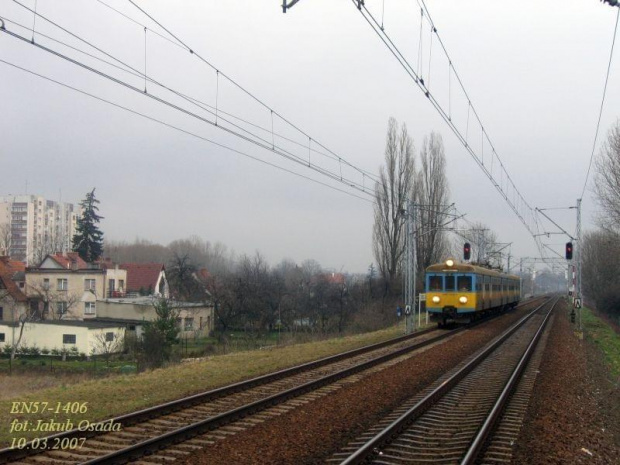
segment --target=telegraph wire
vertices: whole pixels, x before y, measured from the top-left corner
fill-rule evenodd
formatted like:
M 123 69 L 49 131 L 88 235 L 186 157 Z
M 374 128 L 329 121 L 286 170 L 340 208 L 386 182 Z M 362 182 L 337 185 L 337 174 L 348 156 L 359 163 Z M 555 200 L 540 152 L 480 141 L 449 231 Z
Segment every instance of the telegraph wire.
M 0 58 L 0 62 L 17 69 L 58 85 L 94 99 L 159 124 L 227 150 L 288 173 L 329 188 L 372 204 L 374 204 L 374 201 L 323 182 L 309 177 L 268 161 L 262 159 L 195 133 L 166 122 L 98 96 L 60 81 L 4 60 Z
M 618 28 L 618 24 L 620 17 L 620 8 L 617 13 L 616 23 L 614 28 L 614 32 L 607 71 L 603 92 L 603 94 L 599 112 L 594 141 L 592 147 L 592 151 L 584 184 L 581 194 L 580 198 L 583 198 L 588 181 L 594 156 L 600 125 L 604 104 L 606 93 L 610 72 L 612 61 L 615 42 Z

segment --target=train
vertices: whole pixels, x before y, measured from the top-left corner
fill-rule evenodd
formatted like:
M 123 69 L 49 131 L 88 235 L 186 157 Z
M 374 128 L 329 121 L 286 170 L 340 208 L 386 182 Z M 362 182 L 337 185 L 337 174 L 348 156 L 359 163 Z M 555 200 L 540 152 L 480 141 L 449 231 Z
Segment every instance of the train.
M 495 269 L 464 263 L 458 263 L 451 258 L 442 263 L 436 264 L 427 267 L 425 276 L 426 308 L 432 321 L 436 321 L 440 327 L 452 322 L 461 323 L 469 323 L 491 313 L 514 308 L 519 302 L 521 294 L 521 288 L 520 278 Z

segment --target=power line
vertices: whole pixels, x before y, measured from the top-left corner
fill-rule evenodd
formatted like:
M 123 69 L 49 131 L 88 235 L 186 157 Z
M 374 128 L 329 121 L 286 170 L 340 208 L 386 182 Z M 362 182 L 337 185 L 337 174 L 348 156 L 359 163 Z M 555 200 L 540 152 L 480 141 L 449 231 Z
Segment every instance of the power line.
M 195 133 L 158 119 L 111 101 L 75 87 L 10 62 L 0 59 L 0 62 L 17 69 L 76 92 L 112 106 L 120 109 L 188 135 L 256 161 L 302 178 L 337 191 L 351 196 L 369 203 L 374 204 L 372 200 L 360 196 L 304 175 L 262 159 Z
M 205 123 L 212 125 L 241 139 L 277 154 L 289 160 L 302 165 L 355 189 L 369 195 L 374 195 L 364 184 L 344 177 L 339 173 L 335 173 L 325 168 L 310 162 L 278 146 L 272 146 L 271 142 L 229 121 L 225 120 L 230 125 L 251 135 L 245 135 L 228 127 L 219 124 L 180 106 L 152 93 L 147 93 L 133 85 L 119 78 L 110 75 L 57 51 L 38 43 L 34 43 L 25 37 L 2 28 L 1 31 L 71 63 L 146 97 Z M 198 105 L 198 106 L 213 116 L 215 113 Z M 167 88 L 172 92 L 178 95 L 173 89 Z
M 341 172 L 337 173 L 331 171 L 314 163 L 306 162 L 305 158 L 294 154 L 280 146 L 272 146 L 272 142 L 220 116 L 217 118 L 248 135 L 244 135 L 232 129 L 209 120 L 162 98 L 155 96 L 152 92 L 146 93 L 128 83 L 82 63 L 56 51 L 33 42 L 9 31 L 3 30 L 5 32 L 86 69 L 135 91 L 139 91 L 141 95 L 146 96 L 195 118 L 212 125 L 243 139 L 323 174 L 367 194 L 371 194 L 365 184 L 365 176 L 376 182 L 377 177 L 373 174 L 354 166 L 345 159 L 337 155 L 322 144 L 301 130 L 274 110 L 273 113 L 297 131 L 307 137 L 312 142 L 328 152 L 332 155 L 332 159 L 340 165 L 344 164 L 362 175 L 362 182 L 358 182 L 343 176 Z M 144 73 L 131 66 L 83 38 L 75 34 L 48 18 L 17 1 L 13 0 L 13 2 L 68 34 L 131 70 L 138 76 L 143 77 Z M 149 77 L 149 81 L 170 92 L 215 117 L 215 112 L 198 103 L 198 100 L 189 97 Z M 199 56 L 200 59 L 241 90 L 266 108 L 271 109 L 265 104 L 203 58 Z M 314 150 L 308 145 L 296 143 L 299 147 L 307 147 L 310 152 L 319 153 L 324 156 L 329 156 L 322 152 Z M 198 55 L 184 44 L 182 45 L 193 55 Z M 177 40 L 179 40 L 160 24 L 156 23 Z
M 224 78 L 265 108 L 277 116 L 303 135 L 311 140 L 349 166 L 359 172 L 368 175 L 370 174 L 351 164 L 343 158 L 337 155 L 314 138 L 301 129 L 256 96 L 222 71 L 209 61 L 203 57 L 195 50 L 188 45 L 145 10 L 139 6 L 132 0 L 128 0 L 131 4 L 162 29 L 181 44 L 191 54 L 217 72 Z
M 617 14 L 616 23 L 614 28 L 614 32 L 607 71 L 599 113 L 598 118 L 592 150 L 585 181 L 581 194 L 580 198 L 583 198 L 589 177 L 594 156 L 600 125 L 606 93 L 612 60 L 616 36 L 618 27 L 618 23 L 620 18 L 620 8 Z
M 489 179 L 533 237 L 541 255 L 545 256 L 540 240 L 534 235 L 539 232 L 539 221 L 535 211 L 528 203 L 519 191 L 498 155 L 479 116 L 472 103 L 460 77 L 450 57 L 424 2 L 420 3 L 421 11 L 421 17 L 426 19 L 429 23 L 432 31 L 437 36 L 449 64 L 449 71 L 454 74 L 468 103 L 468 116 L 471 109 L 481 131 L 481 157 L 476 153 L 468 139 L 469 129 L 469 116 L 468 120 L 468 128 L 465 134 L 457 127 L 451 115 L 452 111 L 450 101 L 450 109 L 446 111 L 425 83 L 422 75 L 416 71 L 379 23 L 372 13 L 368 10 L 363 2 L 351 1 L 367 22 L 418 87 L 425 95 L 433 106 L 467 151 Z M 490 166 L 484 159 L 484 147 L 485 141 L 492 150 Z M 495 159 L 499 165 L 500 175 L 499 183 L 493 173 L 493 166 Z M 504 177 L 506 188 L 504 188 Z
M 125 73 L 138 78 L 144 78 L 144 73 L 140 73 L 131 69 L 126 69 L 118 65 L 65 42 L 37 31 L 37 36 L 43 37 L 60 45 L 66 47 Z M 306 149 L 307 145 L 285 136 L 274 130 L 273 127 L 270 129 L 259 125 L 234 114 L 218 108 L 218 114 L 223 114 L 249 126 L 251 126 L 264 132 L 270 136 L 278 138 L 302 148 Z M 208 108 L 212 111 L 215 111 L 215 107 L 201 100 L 180 92 L 176 92 L 176 94 L 197 104 Z M 16 21 L 0 15 L 0 19 L 31 32 L 31 28 Z M 311 152 L 335 161 L 339 161 L 334 156 L 323 152 L 312 147 Z M 362 169 L 365 175 L 376 181 L 377 176 Z M 160 85 L 150 77 L 146 75 L 146 79 L 154 84 Z M 155 34 L 163 38 L 160 34 Z M 95 0 L 101 3 L 101 0 Z

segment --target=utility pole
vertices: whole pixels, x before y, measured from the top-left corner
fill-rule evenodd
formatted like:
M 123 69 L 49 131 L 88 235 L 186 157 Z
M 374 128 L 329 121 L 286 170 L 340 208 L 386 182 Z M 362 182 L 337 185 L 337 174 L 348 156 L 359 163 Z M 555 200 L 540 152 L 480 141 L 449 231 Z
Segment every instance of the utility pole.
M 415 320 L 414 316 L 415 310 L 415 291 L 416 269 L 415 238 L 414 238 L 416 209 L 414 201 L 408 199 L 406 213 L 407 217 L 405 247 L 406 260 L 405 281 L 405 331 L 407 335 L 413 332 L 415 328 Z
M 577 299 L 576 303 L 578 314 L 578 327 L 579 331 L 582 331 L 582 313 L 581 309 L 582 305 L 581 280 L 582 258 L 582 250 L 583 248 L 581 232 L 581 205 L 582 199 L 577 199 L 577 246 L 576 251 L 577 257 L 576 261 L 577 265 L 577 285 L 575 290 Z

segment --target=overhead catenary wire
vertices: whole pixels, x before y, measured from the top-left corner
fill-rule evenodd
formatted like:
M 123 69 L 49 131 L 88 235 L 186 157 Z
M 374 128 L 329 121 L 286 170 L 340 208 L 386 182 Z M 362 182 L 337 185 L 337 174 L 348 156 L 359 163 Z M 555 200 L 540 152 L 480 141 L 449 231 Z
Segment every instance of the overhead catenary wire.
M 31 44 L 36 47 L 83 68 L 111 81 L 143 95 L 182 113 L 214 126 L 214 122 L 187 109 L 182 107 L 152 93 L 146 93 L 131 84 L 85 64 L 64 54 L 38 43 Z M 299 164 L 305 164 L 303 158 L 279 147 L 273 150 L 269 141 L 228 120 L 224 120 L 230 125 L 246 133 L 246 135 L 220 124 L 217 127 L 233 135 L 270 151 Z M 369 195 L 373 194 L 358 182 L 348 178 L 340 180 L 340 174 L 314 164 L 309 166 L 311 169 Z M 111 58 L 132 69 L 137 73 L 142 74 L 110 54 L 93 45 L 50 20 L 37 13 L 42 18 L 82 41 L 94 47 Z M 31 43 L 28 39 L 4 28 L 3 32 L 15 38 Z M 178 92 L 152 79 L 151 81 L 180 96 Z M 201 106 L 198 106 L 212 115 L 215 113 Z M 189 99 L 184 99 L 190 102 L 196 103 Z
M 13 2 L 78 40 L 89 46 L 142 77 L 144 74 L 121 60 L 85 39 L 73 33 L 61 25 L 38 12 L 36 12 L 27 6 L 17 0 L 13 0 Z M 220 76 L 226 79 L 265 108 L 270 108 L 264 103 L 229 77 L 224 73 L 191 49 L 183 43 L 173 34 L 158 22 L 153 19 L 142 9 L 134 4 L 137 8 L 145 14 L 160 27 L 177 40 L 185 50 L 189 50 L 191 54 L 210 66 L 213 70 L 218 71 Z M 314 152 L 330 158 L 337 162 L 341 162 L 360 174 L 368 176 L 376 181 L 378 178 L 374 174 L 360 168 L 350 163 L 344 158 L 338 155 L 313 138 L 315 145 L 326 151 L 327 153 L 321 151 L 313 150 Z M 190 103 L 197 105 L 198 100 L 190 98 L 154 79 L 148 78 L 148 81 L 186 100 Z M 268 143 L 267 140 L 225 119 L 220 117 L 224 121 L 258 140 L 262 144 Z M 279 118 L 304 136 L 309 137 L 307 134 L 274 110 L 274 114 Z M 215 113 L 199 105 L 198 105 L 203 111 L 207 111 L 213 115 Z M 324 168 L 318 168 L 316 164 L 309 168 L 326 171 Z M 359 187 L 361 183 L 351 180 L 351 184 Z M 226 128 L 220 124 L 219 128 L 235 133 Z M 120 14 L 125 18 L 130 18 L 114 9 L 112 10 Z M 296 143 L 302 148 L 305 144 Z M 143 27 L 141 23 L 133 21 Z M 334 173 L 332 177 L 337 176 Z M 285 152 L 286 150 L 280 149 Z
M 364 4 L 358 5 L 357 1 L 351 0 L 356 8 L 396 59 L 406 72 L 425 95 L 468 152 L 497 189 L 513 211 L 533 237 L 542 256 L 544 256 L 544 251 L 539 240 L 535 236 L 539 229 L 539 222 L 534 210 L 523 197 L 506 169 L 486 131 L 483 135 L 505 174 L 507 180 L 507 184 L 513 192 L 505 190 L 495 181 L 492 173 L 468 142 L 467 136 L 462 134 L 451 118 L 451 110 L 446 111 L 426 86 L 422 78 L 421 71 L 417 72 L 405 57 L 386 32 L 381 30 L 374 15 L 368 10 Z M 426 18 L 437 37 L 440 44 L 452 68 L 455 77 L 468 102 L 468 108 L 480 126 L 484 127 L 476 110 L 471 103 L 471 100 L 455 67 L 453 61 L 448 54 L 425 4 L 421 2 L 421 18 Z M 420 53 L 418 59 L 423 62 Z
M 145 77 L 150 84 L 152 82 L 171 92 L 179 96 L 191 101 L 196 102 L 197 100 L 182 94 L 169 87 L 157 82 L 147 75 L 146 70 L 146 55 L 145 58 L 145 71 L 146 72 L 142 73 L 136 70 L 132 67 L 121 61 L 112 55 L 104 51 L 99 47 L 97 47 L 80 37 L 72 33 L 65 28 L 56 24 L 56 23 L 46 18 L 44 18 L 48 21 L 70 35 L 90 46 L 109 57 L 115 61 L 126 67 L 126 68 L 116 65 L 112 65 L 116 68 L 141 77 Z M 128 88 L 132 90 L 138 90 L 129 84 L 122 81 L 122 80 L 109 76 L 104 73 L 74 59 L 69 57 L 62 54 L 61 53 L 39 44 L 36 45 L 40 49 L 53 54 L 61 58 L 63 58 L 74 64 L 75 64 L 95 73 L 107 78 L 118 84 L 121 84 Z M 340 180 L 341 181 L 345 181 L 352 187 L 357 187 L 353 184 L 352 184 L 342 176 L 342 165 L 345 164 L 351 165 L 339 156 L 334 155 L 338 157 L 338 162 L 340 171 L 337 177 L 332 176 L 332 179 Z M 154 97 L 149 95 L 150 98 L 155 98 L 155 100 L 168 105 L 175 109 L 182 111 L 190 116 L 198 117 L 187 110 L 176 106 L 173 103 L 165 101 L 165 100 L 159 97 Z M 372 179 L 374 175 L 363 170 L 358 170 L 362 175 L 362 189 L 364 193 L 370 193 L 366 187 L 365 178 L 367 176 Z M 181 128 L 175 127 L 169 124 L 158 120 L 147 115 L 140 114 L 142 116 L 151 119 L 160 123 L 165 124 L 178 130 L 198 137 L 203 137 L 194 134 Z M 309 152 L 317 153 L 310 145 L 320 145 L 317 141 L 310 136 L 308 136 L 309 143 L 308 144 Z M 261 130 L 267 131 L 271 132 L 271 150 L 275 153 L 282 154 L 277 151 L 273 149 L 274 142 L 274 138 L 273 123 L 272 124 L 272 128 L 270 131 L 262 127 Z M 8 33 L 13 36 L 18 38 L 23 39 L 22 37 L 16 34 L 12 33 L 8 31 L 2 31 Z M 155 31 L 144 26 L 148 31 L 152 32 L 156 36 L 162 36 L 159 34 L 155 33 Z M 274 114 L 275 114 L 289 124 L 289 122 L 285 120 L 278 114 L 274 110 Z M 244 139 L 249 142 L 256 143 L 256 141 L 246 138 Z M 209 121 L 206 121 L 201 117 L 198 118 L 213 125 L 213 123 Z M 260 144 L 255 144 L 265 148 L 269 149 L 267 146 Z M 224 148 L 235 151 L 236 150 L 229 147 L 224 146 Z M 342 191 L 355 197 L 359 197 L 348 192 Z M 139 115 L 139 113 L 129 109 L 126 110 L 131 111 Z M 312 181 L 320 184 L 324 184 L 318 181 L 314 180 Z M 240 135 L 231 131 L 234 135 L 238 136 Z M 304 176 L 297 173 L 294 173 L 299 176 L 304 177 Z M 95 58 L 100 59 L 93 55 L 89 55 Z M 79 50 L 82 53 L 86 53 L 85 51 Z M 220 71 L 218 69 L 214 68 L 216 71 Z M 207 141 L 215 143 L 215 142 L 208 140 Z M 41 15 L 37 13 L 37 16 L 41 16 Z M 78 50 L 74 46 L 73 49 Z M 321 169 L 316 171 L 321 172 Z M 333 188 L 333 185 L 328 187 Z M 99 97 L 93 96 L 97 99 Z M 317 152 L 319 153 L 325 155 L 321 152 Z M 289 170 L 283 169 L 287 172 Z M 21 5 L 18 1 L 17 3 Z M 278 167 L 280 169 L 284 168 Z M 243 136 L 239 136 L 243 138 Z M 146 29 L 145 32 L 146 35 Z
M 99 57 L 79 48 L 39 31 L 37 35 L 51 41 L 68 48 L 116 69 L 120 71 L 141 79 L 145 76 L 143 72 L 136 72 L 131 69 L 127 69 L 103 58 Z M 219 108 L 218 113 L 234 119 L 242 123 L 270 134 L 273 140 L 277 138 L 300 147 L 301 148 L 307 148 L 306 144 L 287 137 L 277 132 L 274 132 L 273 115 L 271 129 L 259 125 L 234 114 L 223 110 Z M 181 92 L 176 93 L 185 99 L 189 99 L 198 104 L 206 107 L 214 111 L 216 107 L 194 97 L 188 95 Z M 22 24 L 15 20 L 0 15 L 0 19 L 28 31 L 32 31 L 30 27 Z M 312 153 L 317 154 L 335 161 L 333 156 L 313 147 Z M 156 84 L 156 83 L 148 74 L 146 77 L 147 81 Z M 367 176 L 377 178 L 371 173 L 365 172 Z M 151 29 L 150 33 L 155 33 Z M 155 34 L 161 36 L 160 34 Z
M 175 34 L 167 28 L 144 9 L 138 5 L 132 0 L 127 0 L 131 4 L 162 29 L 181 44 L 188 52 L 213 69 L 218 71 L 218 68 L 209 61 L 203 57 L 195 50 L 188 45 Z M 313 137 L 307 133 L 253 94 L 225 73 L 219 70 L 221 77 L 227 80 L 266 109 L 274 112 L 274 114 L 293 128 L 306 137 Z M 314 142 L 334 156 L 340 158 L 342 161 L 353 169 L 361 173 L 361 170 L 333 152 L 314 138 L 312 138 Z
M 269 166 L 285 172 L 329 188 L 372 204 L 375 202 L 368 198 L 362 197 L 356 194 L 307 176 L 276 164 L 254 156 L 242 151 L 213 140 L 182 128 L 127 107 L 60 81 L 7 61 L 0 58 L 0 62 L 19 70 L 81 94 L 143 118 L 211 144 Z
M 580 198 L 583 198 L 587 185 L 594 157 L 600 126 L 601 119 L 603 111 L 607 88 L 613 56 L 614 48 L 620 17 L 620 9 L 618 9 L 617 14 L 612 41 L 608 65 L 599 112 L 594 139 L 586 176 Z

